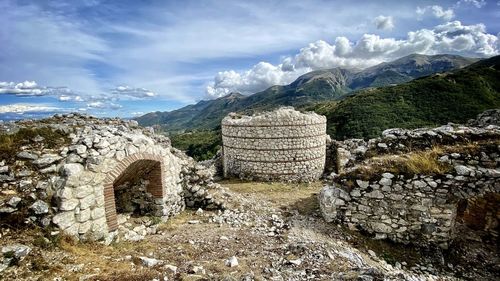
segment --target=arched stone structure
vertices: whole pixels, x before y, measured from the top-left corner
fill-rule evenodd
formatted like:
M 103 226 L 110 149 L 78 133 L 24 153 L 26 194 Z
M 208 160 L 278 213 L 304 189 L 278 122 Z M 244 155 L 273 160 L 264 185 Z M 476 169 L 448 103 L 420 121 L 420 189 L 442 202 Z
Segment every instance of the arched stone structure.
M 208 208 L 215 209 L 224 208 L 226 195 L 217 183 L 213 183 L 213 169 L 196 163 L 193 159 L 172 147 L 167 137 L 155 134 L 151 129 L 139 127 L 136 121 L 116 118 L 101 119 L 81 114 L 56 115 L 40 121 L 23 121 L 10 124 L 5 128 L 0 125 L 0 131 L 5 132 L 26 128 L 30 131 L 56 132 L 58 145 L 49 145 L 44 141 L 32 140 L 15 152 L 7 159 L 0 159 L 0 180 L 4 188 L 15 190 L 15 196 L 0 199 L 0 215 L 6 215 L 17 221 L 22 217 L 43 227 L 53 226 L 65 233 L 80 239 L 98 240 L 104 238 L 110 238 L 116 234 L 128 234 L 126 225 L 118 227 L 117 213 L 129 214 L 160 217 L 165 220 L 183 210 L 186 205 L 195 208 Z M 11 200 L 16 203 L 15 208 L 3 208 Z M 114 231 L 119 229 L 120 233 Z
M 94 240 L 103 238 L 118 228 L 115 198 L 115 187 L 126 182 L 132 182 L 138 179 L 145 179 L 149 180 L 148 192 L 153 195 L 155 208 L 154 215 L 165 218 L 180 212 L 185 206 L 181 176 L 182 160 L 171 153 L 169 146 L 165 146 L 142 134 L 129 134 L 118 131 L 114 134 L 108 134 L 97 141 L 89 141 L 89 146 L 98 148 L 92 148 L 91 153 L 85 152 L 88 156 L 84 163 L 68 163 L 61 166 L 64 182 L 55 195 L 59 209 L 52 221 L 60 228 L 67 233 L 81 238 Z M 86 142 L 83 135 L 81 142 Z
M 115 168 L 110 172 L 108 174 L 104 181 L 104 200 L 107 226 L 109 231 L 113 231 L 117 229 L 118 226 L 114 191 L 116 186 L 129 180 L 146 177 L 149 181 L 149 183 L 147 191 L 152 194 L 155 199 L 163 199 L 164 195 L 164 184 L 163 176 L 166 173 L 164 164 L 161 156 L 157 156 L 150 154 L 139 153 L 125 158 L 119 162 Z M 158 210 L 163 211 L 164 204 L 159 204 Z

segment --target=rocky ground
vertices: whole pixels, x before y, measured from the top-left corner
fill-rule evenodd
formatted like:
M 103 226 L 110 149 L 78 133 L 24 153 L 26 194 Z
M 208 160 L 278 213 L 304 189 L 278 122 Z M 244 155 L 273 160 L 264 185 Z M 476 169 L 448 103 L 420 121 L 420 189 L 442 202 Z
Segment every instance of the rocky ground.
M 417 249 L 375 241 L 336 225 L 325 223 L 319 213 L 316 196 L 323 184 L 294 185 L 235 182 L 221 182 L 231 193 L 230 209 L 223 211 L 188 210 L 164 223 L 150 217 L 136 217 L 124 214 L 119 217 L 120 233 L 118 240 L 108 246 L 101 243 L 78 243 L 50 229 L 34 229 L 2 230 L 0 244 L 5 259 L 9 259 L 12 266 L 0 268 L 0 280 L 498 280 L 498 262 L 487 270 L 478 266 L 471 270 L 460 254 L 473 261 L 485 250 L 457 248 L 454 252 L 445 253 L 432 249 Z

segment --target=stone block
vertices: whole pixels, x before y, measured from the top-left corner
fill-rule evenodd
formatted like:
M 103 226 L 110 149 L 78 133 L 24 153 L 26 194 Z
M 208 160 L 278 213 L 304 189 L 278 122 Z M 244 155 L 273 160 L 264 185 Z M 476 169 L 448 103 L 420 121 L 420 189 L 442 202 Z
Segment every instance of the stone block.
M 94 194 L 91 194 L 81 199 L 80 200 L 80 207 L 82 210 L 85 209 L 95 206 L 96 202 L 95 201 L 96 198 Z
M 65 199 L 61 201 L 59 209 L 63 211 L 71 211 L 75 209 L 78 206 L 79 202 L 77 199 Z
M 73 211 L 66 211 L 68 212 L 63 212 L 59 213 L 53 217 L 52 221 L 54 221 L 52 222 L 61 228 L 61 229 L 65 229 L 75 224 L 75 215 Z

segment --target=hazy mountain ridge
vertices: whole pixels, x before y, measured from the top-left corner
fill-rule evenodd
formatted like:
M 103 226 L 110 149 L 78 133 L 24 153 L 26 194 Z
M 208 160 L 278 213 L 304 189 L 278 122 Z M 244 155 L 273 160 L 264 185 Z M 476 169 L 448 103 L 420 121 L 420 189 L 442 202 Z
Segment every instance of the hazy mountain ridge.
M 163 130 L 170 132 L 176 132 L 194 129 L 212 129 L 219 126 L 220 120 L 230 112 L 239 112 L 250 113 L 267 110 L 286 105 L 302 108 L 319 102 L 339 99 L 355 90 L 371 87 L 385 86 L 403 83 L 430 74 L 459 69 L 478 60 L 452 55 L 437 55 L 431 56 L 414 54 L 399 59 L 392 62 L 384 63 L 359 71 L 337 68 L 313 71 L 300 76 L 291 84 L 282 86 L 276 85 L 262 91 L 249 96 L 245 96 L 238 93 L 232 93 L 226 96 L 213 100 L 206 100 L 169 112 L 155 112 L 144 115 L 135 119 L 143 126 L 160 125 Z

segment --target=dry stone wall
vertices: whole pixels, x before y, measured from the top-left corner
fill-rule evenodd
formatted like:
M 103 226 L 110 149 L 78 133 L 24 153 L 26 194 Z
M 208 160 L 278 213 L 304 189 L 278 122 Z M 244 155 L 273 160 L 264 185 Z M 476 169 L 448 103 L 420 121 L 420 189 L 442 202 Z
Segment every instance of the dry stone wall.
M 211 174 L 200 167 L 195 168 L 196 162 L 181 152 L 171 147 L 169 139 L 138 126 L 137 122 L 118 119 L 100 119 L 84 115 L 71 114 L 59 115 L 43 120 L 0 123 L 0 133 L 8 135 L 27 128 L 34 131 L 44 128 L 64 133 L 68 140 L 66 145 L 48 149 L 43 144 L 48 141 L 37 135 L 33 140 L 26 140 L 26 144 L 9 159 L 0 162 L 0 174 L 1 194 L 6 196 L 0 197 L 0 219 L 38 224 L 47 227 L 52 225 L 77 238 L 96 240 L 104 238 L 112 238 L 118 229 L 116 201 L 115 197 L 117 190 L 120 197 L 129 191 L 134 200 L 143 200 L 152 215 L 166 219 L 178 213 L 186 207 L 186 201 L 198 200 L 198 207 L 222 208 L 224 198 L 216 198 L 213 194 L 219 187 L 212 182 Z M 146 184 L 138 194 L 134 187 L 142 181 Z M 198 191 L 194 195 L 193 188 Z
M 291 108 L 282 108 L 263 114 L 251 116 L 241 116 L 234 114 L 230 114 L 222 120 L 223 156 L 224 176 L 234 176 L 249 179 L 306 182 L 318 179 L 323 173 L 325 160 L 326 126 L 326 117 L 312 113 L 301 113 Z
M 363 140 L 350 140 L 333 142 L 335 157 L 333 162 L 340 173 L 331 175 L 333 183 L 325 186 L 319 195 L 320 209 L 325 220 L 340 222 L 352 228 L 373 234 L 375 238 L 383 239 L 387 238 L 393 241 L 426 245 L 430 243 L 446 247 L 452 242 L 462 224 L 475 224 L 471 227 L 498 239 L 500 215 L 497 207 L 500 191 L 500 127 L 497 121 L 492 121 L 495 112 L 480 115 L 477 122 L 469 122 L 476 127 L 452 124 L 432 129 L 405 130 L 399 129 L 386 130 L 381 139 Z M 429 149 L 436 145 L 451 147 L 451 151 L 436 156 L 436 160 L 449 167 L 450 171 L 443 174 L 420 174 L 412 175 L 400 173 L 363 174 L 371 165 L 381 165 L 376 160 L 370 161 L 373 156 L 397 159 L 400 155 L 410 151 Z M 488 116 L 488 122 L 479 121 L 484 116 Z
M 453 145 L 491 139 L 498 139 L 500 134 L 500 109 L 486 111 L 481 114 L 475 119 L 469 120 L 467 125 L 457 124 L 452 123 L 434 128 L 404 129 L 397 128 L 384 130 L 381 137 L 367 140 L 359 139 L 349 139 L 342 141 L 332 140 L 327 143 L 327 150 L 326 171 L 337 173 L 347 172 L 368 158 L 374 155 L 395 154 L 402 154 L 417 150 L 422 150 L 430 148 L 437 145 Z

